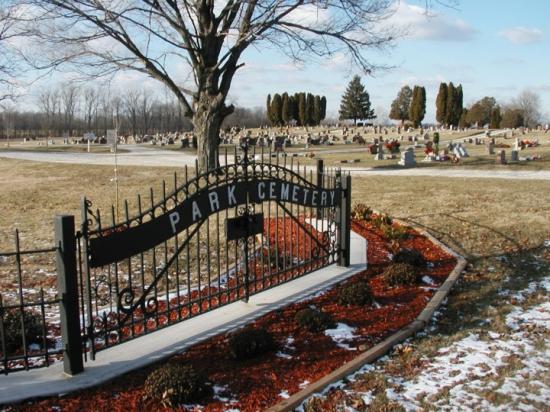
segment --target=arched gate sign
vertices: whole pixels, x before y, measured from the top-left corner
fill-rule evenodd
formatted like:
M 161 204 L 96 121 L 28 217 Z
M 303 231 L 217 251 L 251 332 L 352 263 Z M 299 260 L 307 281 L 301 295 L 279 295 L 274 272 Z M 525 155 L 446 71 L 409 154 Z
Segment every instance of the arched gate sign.
M 241 299 L 335 263 L 349 265 L 349 226 L 351 179 L 336 170 L 326 170 L 320 160 L 316 169 L 301 166 L 293 159 L 274 157 L 269 153 L 249 154 L 246 146 L 240 157 L 234 152 L 235 163 L 229 164 L 227 152 L 223 165 L 207 173 L 191 176 L 186 168 L 182 183 L 174 174 L 173 190 L 168 194 L 167 183 L 163 184 L 161 197 L 156 201 L 152 189 L 146 201 L 139 195 L 134 203 L 124 202 L 123 219 L 116 220 L 116 211 L 111 207 L 109 220 L 85 198 L 82 205 L 83 219 L 82 228 L 78 235 L 80 313 L 85 354 L 89 353 L 92 359 L 98 351 Z

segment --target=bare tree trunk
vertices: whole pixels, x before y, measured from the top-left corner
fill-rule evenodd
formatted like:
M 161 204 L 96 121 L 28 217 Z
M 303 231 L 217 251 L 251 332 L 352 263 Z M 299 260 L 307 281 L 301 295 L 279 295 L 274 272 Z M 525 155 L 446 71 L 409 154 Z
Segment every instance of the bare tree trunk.
M 194 132 L 197 138 L 197 142 L 198 148 L 197 152 L 199 172 L 205 172 L 217 168 L 219 164 L 218 157 L 219 137 L 222 120 L 225 116 L 219 108 L 212 107 L 214 103 L 212 98 L 207 97 L 200 100 L 193 118 Z

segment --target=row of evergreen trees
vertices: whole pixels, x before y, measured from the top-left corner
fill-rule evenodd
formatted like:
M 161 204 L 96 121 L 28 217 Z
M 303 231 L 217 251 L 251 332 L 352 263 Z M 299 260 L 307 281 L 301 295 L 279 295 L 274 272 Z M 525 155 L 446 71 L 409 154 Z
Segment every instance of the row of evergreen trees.
M 440 124 L 458 126 L 463 115 L 463 94 L 462 85 L 454 86 L 452 82 L 448 83 L 440 83 L 439 91 L 436 100 L 436 119 Z
M 285 92 L 281 95 L 277 93 L 272 96 L 269 94 L 267 98 L 267 116 L 272 126 L 278 126 L 287 125 L 294 121 L 300 126 L 317 126 L 326 116 L 326 109 L 327 101 L 325 96 L 320 96 L 309 93 L 298 93 L 291 95 Z
M 402 88 L 393 102 L 392 102 L 389 115 L 390 119 L 396 120 L 400 120 L 403 125 L 407 121 L 410 121 L 416 127 L 420 126 L 421 123 L 425 116 L 426 110 L 426 91 L 424 87 L 415 85 L 413 89 L 412 89 L 407 85 Z

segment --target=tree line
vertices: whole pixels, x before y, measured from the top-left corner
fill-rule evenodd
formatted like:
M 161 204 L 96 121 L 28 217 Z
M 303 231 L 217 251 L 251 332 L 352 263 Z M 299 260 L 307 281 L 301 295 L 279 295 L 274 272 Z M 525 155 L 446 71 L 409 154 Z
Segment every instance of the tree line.
M 320 122 L 326 118 L 326 112 L 327 102 L 326 97 L 303 92 L 290 95 L 286 92 L 281 95 L 277 93 L 272 98 L 270 93 L 267 97 L 266 110 L 268 120 L 272 126 L 278 126 L 289 125 L 294 123 L 299 126 L 318 126 Z
M 119 135 L 140 135 L 170 132 L 179 132 L 191 130 L 191 122 L 185 118 L 182 106 L 174 99 L 162 102 L 147 90 L 128 90 L 122 93 L 111 93 L 107 88 L 80 88 L 70 83 L 61 86 L 44 89 L 39 92 L 36 101 L 37 111 L 25 111 L 5 110 L 0 117 L 0 136 L 5 137 L 8 133 L 13 137 L 53 137 L 67 135 L 71 137 L 81 136 L 87 132 L 92 132 L 99 136 L 105 135 L 107 129 L 118 129 Z
M 416 127 L 420 126 L 425 116 L 426 110 L 426 91 L 424 87 L 415 85 L 412 90 L 408 85 L 402 87 L 395 100 L 392 102 L 389 115 L 390 119 L 401 121 L 402 126 L 407 121 L 411 122 Z

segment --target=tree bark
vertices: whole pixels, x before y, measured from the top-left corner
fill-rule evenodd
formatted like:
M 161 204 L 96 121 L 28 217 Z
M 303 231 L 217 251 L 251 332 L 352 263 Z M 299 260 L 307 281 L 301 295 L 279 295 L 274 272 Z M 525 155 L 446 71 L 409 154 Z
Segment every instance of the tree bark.
M 221 124 L 225 116 L 222 109 L 216 107 L 215 97 L 201 97 L 199 101 L 192 119 L 194 127 L 194 132 L 197 138 L 197 153 L 199 172 L 203 173 L 216 168 L 219 166 L 219 153 L 218 153 Z

